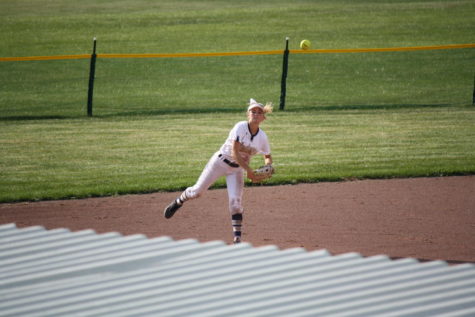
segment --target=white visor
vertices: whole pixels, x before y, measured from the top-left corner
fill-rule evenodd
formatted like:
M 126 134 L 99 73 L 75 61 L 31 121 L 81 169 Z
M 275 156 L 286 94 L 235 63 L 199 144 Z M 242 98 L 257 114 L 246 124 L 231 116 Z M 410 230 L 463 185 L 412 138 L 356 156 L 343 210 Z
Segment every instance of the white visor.
M 249 105 L 248 110 L 249 111 L 254 108 L 259 108 L 264 111 L 264 106 L 261 104 L 255 101 L 255 100 L 251 98 L 250 101 Z

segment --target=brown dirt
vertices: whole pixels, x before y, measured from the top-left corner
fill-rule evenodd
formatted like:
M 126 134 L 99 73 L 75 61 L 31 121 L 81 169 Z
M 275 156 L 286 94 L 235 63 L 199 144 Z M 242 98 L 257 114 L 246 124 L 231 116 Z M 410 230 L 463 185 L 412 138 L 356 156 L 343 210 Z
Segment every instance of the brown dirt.
M 365 256 L 385 254 L 393 258 L 412 257 L 424 260 L 442 259 L 450 263 L 475 262 L 475 176 L 372 180 L 278 186 L 246 187 L 244 195 L 245 216 L 244 221 L 244 240 L 256 246 L 273 244 L 281 248 L 303 247 L 309 250 L 326 249 L 333 254 L 358 252 Z M 166 220 L 162 214 L 163 209 L 179 193 L 160 193 L 74 200 L 0 204 L 0 224 L 16 223 L 18 227 L 41 225 L 48 229 L 63 227 L 72 230 L 94 229 L 99 233 L 114 231 L 127 235 L 134 234 L 144 234 L 149 237 L 169 236 L 175 239 L 193 238 L 200 241 L 221 240 L 228 242 L 232 240 L 230 218 L 227 208 L 227 195 L 225 189 L 209 190 L 202 198 L 187 202 L 172 219 Z

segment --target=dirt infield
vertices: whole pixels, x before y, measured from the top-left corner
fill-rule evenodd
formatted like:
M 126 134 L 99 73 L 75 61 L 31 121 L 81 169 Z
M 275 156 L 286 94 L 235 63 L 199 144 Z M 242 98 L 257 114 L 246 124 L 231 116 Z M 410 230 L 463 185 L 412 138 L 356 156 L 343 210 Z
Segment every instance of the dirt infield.
M 452 263 L 475 262 L 475 176 L 351 181 L 343 182 L 245 188 L 244 200 L 245 212 L 243 232 L 244 240 L 256 246 L 273 244 L 282 248 L 303 247 L 309 250 L 326 249 L 333 254 L 358 252 L 365 256 L 385 254 L 394 258 L 412 257 L 424 260 L 442 259 Z M 193 238 L 200 241 L 221 240 L 228 242 L 232 240 L 230 218 L 227 208 L 227 194 L 225 189 L 209 190 L 204 197 L 188 202 L 170 221 L 163 218 L 162 210 L 178 193 L 158 193 L 143 195 L 130 195 L 114 197 L 28 203 L 0 204 L 0 224 L 16 223 L 18 227 L 40 225 L 50 229 L 63 227 L 75 231 L 86 229 L 93 229 L 100 233 L 115 231 L 125 235 L 144 234 L 149 237 L 169 236 L 175 239 Z

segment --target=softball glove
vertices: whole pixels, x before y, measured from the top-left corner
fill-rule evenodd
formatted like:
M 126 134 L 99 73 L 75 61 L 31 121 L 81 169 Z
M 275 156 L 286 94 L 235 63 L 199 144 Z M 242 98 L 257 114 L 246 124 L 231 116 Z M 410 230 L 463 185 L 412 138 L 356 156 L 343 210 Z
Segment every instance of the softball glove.
M 255 170 L 253 172 L 255 176 L 254 180 L 255 184 L 257 182 L 262 182 L 272 177 L 272 176 L 275 172 L 275 170 L 272 165 L 264 165 L 266 166 L 262 166 Z

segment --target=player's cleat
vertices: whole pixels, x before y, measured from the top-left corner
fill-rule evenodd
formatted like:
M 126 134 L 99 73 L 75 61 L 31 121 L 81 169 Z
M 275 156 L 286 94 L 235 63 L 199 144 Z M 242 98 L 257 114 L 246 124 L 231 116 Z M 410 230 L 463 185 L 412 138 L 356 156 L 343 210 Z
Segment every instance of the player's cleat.
M 239 237 L 234 237 L 233 243 L 236 244 L 242 243 L 241 242 L 241 238 Z
M 176 199 L 165 208 L 164 213 L 164 217 L 168 219 L 172 217 L 175 213 L 175 212 L 183 205 L 179 203 L 178 199 Z

